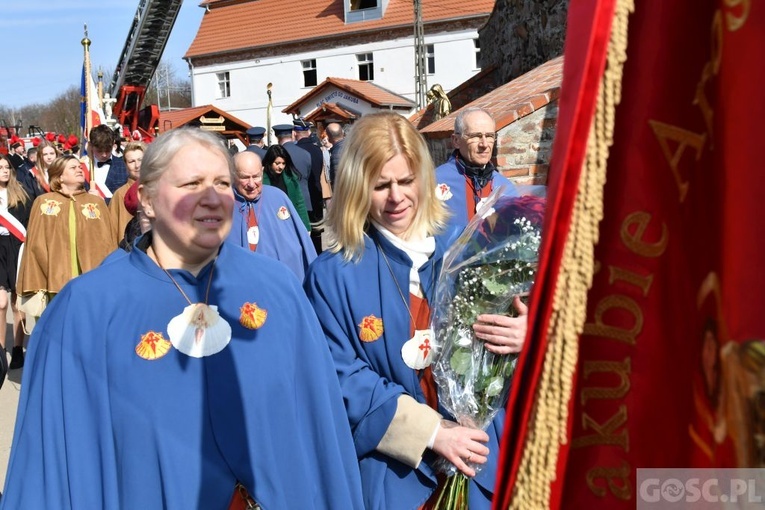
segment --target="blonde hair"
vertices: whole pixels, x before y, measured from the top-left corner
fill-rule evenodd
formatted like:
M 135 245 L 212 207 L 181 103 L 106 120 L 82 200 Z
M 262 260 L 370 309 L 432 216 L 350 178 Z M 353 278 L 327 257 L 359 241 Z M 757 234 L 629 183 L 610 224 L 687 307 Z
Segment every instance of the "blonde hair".
M 131 141 L 125 145 L 122 151 L 123 157 L 127 152 L 138 151 L 145 152 L 147 147 L 145 142 L 139 141 Z
M 6 154 L 0 154 L 0 160 L 6 161 L 9 166 L 10 171 L 9 174 L 9 180 L 6 186 L 7 192 L 8 207 L 13 208 L 28 201 L 29 200 L 29 196 L 22 185 L 19 182 L 16 177 L 16 172 L 10 159 Z
M 404 234 L 405 239 L 413 232 L 421 232 L 427 236 L 436 234 L 444 228 L 448 214 L 445 205 L 435 197 L 435 176 L 434 165 L 425 141 L 412 124 L 399 114 L 384 112 L 364 116 L 354 125 L 350 135 L 346 139 L 335 179 L 333 196 L 325 223 L 328 229 L 329 250 L 336 253 L 342 251 L 346 260 L 358 260 L 363 250 L 365 232 L 369 218 L 371 192 L 385 164 L 393 157 L 401 155 L 405 158 L 419 186 L 419 206 L 411 224 Z
M 222 138 L 214 133 L 194 127 L 180 127 L 165 132 L 149 145 L 145 151 L 141 167 L 139 180 L 146 194 L 152 197 L 156 191 L 157 183 L 164 173 L 170 166 L 174 157 L 184 148 L 190 145 L 199 145 L 220 154 L 226 161 L 232 181 L 236 182 L 236 174 L 231 154 L 226 147 Z

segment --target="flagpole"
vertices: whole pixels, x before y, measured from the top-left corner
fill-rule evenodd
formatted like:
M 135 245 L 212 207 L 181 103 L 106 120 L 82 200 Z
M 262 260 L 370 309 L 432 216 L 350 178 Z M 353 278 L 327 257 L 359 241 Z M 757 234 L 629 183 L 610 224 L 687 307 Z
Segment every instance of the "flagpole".
M 269 82 L 267 85 L 267 94 L 268 98 L 267 111 L 267 124 L 266 128 L 267 140 L 267 145 L 270 146 L 271 144 L 271 132 L 272 110 L 273 105 L 272 100 L 272 83 Z
M 89 79 L 91 75 L 91 67 L 89 53 L 89 49 L 91 42 L 88 37 L 87 24 L 84 24 L 84 37 L 81 42 L 84 48 L 84 63 L 85 97 L 85 120 L 84 127 L 85 131 L 82 138 L 84 140 L 88 139 L 92 126 L 92 102 Z M 88 164 L 91 182 L 91 187 L 95 185 L 96 180 L 95 177 L 94 158 L 88 155 Z M 88 150 L 84 146 L 82 149 Z

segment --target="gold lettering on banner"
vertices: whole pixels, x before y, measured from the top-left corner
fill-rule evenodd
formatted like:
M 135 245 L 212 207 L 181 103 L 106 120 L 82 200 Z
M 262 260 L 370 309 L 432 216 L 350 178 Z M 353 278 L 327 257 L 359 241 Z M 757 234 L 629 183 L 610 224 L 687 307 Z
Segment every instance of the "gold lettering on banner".
M 620 467 L 595 467 L 587 471 L 586 477 L 587 485 L 594 494 L 599 497 L 605 497 L 607 494 L 606 488 L 597 484 L 595 480 L 604 479 L 611 494 L 622 500 L 628 500 L 632 498 L 631 467 L 627 462 L 623 462 Z
M 584 324 L 583 334 L 595 336 L 605 337 L 621 341 L 630 345 L 634 345 L 636 336 L 641 332 L 644 320 L 642 311 L 636 302 L 632 299 L 628 297 L 619 295 L 610 295 L 600 300 L 596 306 L 595 310 L 593 323 L 588 322 Z M 606 312 L 614 309 L 623 310 L 630 313 L 634 319 L 634 324 L 631 330 L 605 324 L 603 317 Z
M 706 63 L 702 72 L 701 80 L 697 85 L 695 94 L 693 104 L 698 106 L 704 119 L 707 131 L 710 136 L 710 147 L 714 145 L 713 126 L 713 122 L 714 112 L 705 92 L 705 87 L 712 78 L 718 74 L 722 55 L 723 35 L 721 15 L 720 11 L 716 11 L 713 18 L 711 44 L 711 60 Z
M 729 31 L 735 31 L 742 27 L 748 18 L 751 0 L 724 0 L 724 5 L 728 8 L 735 8 L 740 6 L 736 14 L 728 11 L 733 9 L 727 9 L 725 17 L 726 19 L 726 25 Z
M 635 212 L 628 215 L 623 222 L 620 231 L 621 238 L 627 248 L 634 253 L 642 256 L 654 258 L 659 256 L 664 253 L 668 244 L 668 229 L 666 224 L 662 223 L 662 232 L 661 237 L 656 243 L 647 243 L 643 241 L 643 236 L 651 219 L 651 214 L 644 212 Z M 630 229 L 634 225 L 636 230 L 631 234 Z
M 689 131 L 681 128 L 657 121 L 649 120 L 648 122 L 654 133 L 658 141 L 666 160 L 669 164 L 676 181 L 678 189 L 680 202 L 683 202 L 688 192 L 689 182 L 683 179 L 680 172 L 680 163 L 685 151 L 689 146 L 695 150 L 696 154 L 695 160 L 699 161 L 701 157 L 703 147 L 706 140 L 706 133 L 700 134 Z M 673 141 L 679 143 L 674 152 L 670 149 L 668 141 Z
M 582 417 L 582 426 L 585 431 L 591 430 L 595 433 L 593 434 L 572 439 L 571 448 L 578 448 L 592 446 L 620 446 L 625 452 L 629 452 L 629 444 L 628 433 L 626 428 L 615 434 L 618 428 L 626 424 L 627 418 L 627 409 L 626 405 L 620 405 L 617 412 L 603 424 L 597 422 L 583 411 Z
M 592 373 L 612 373 L 619 377 L 619 385 L 612 387 L 584 387 L 581 393 L 581 401 L 584 406 L 589 399 L 616 399 L 624 397 L 630 389 L 630 380 L 629 375 L 631 371 L 631 362 L 630 358 L 626 358 L 623 362 L 608 361 L 602 360 L 584 362 L 584 380 L 588 379 Z
M 612 266 L 609 266 L 609 284 L 613 285 L 615 281 L 620 280 L 631 284 L 641 289 L 644 297 L 647 295 L 653 280 L 653 275 L 643 276 L 628 270 Z

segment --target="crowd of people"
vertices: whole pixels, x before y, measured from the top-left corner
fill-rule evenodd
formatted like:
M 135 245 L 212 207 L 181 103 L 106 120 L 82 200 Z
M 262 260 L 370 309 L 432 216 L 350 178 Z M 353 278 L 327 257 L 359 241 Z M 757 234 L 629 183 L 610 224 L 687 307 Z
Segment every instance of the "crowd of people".
M 14 324 L 11 370 L 26 365 L 1 510 L 50 506 L 60 508 L 241 508 L 248 504 L 269 508 L 433 508 L 443 477 L 434 466 L 444 458 L 471 479 L 470 509 L 491 508 L 504 414 L 500 412 L 486 432 L 458 424 L 440 404 L 430 367 L 411 367 L 400 353 L 407 342 L 417 342 L 429 327 L 434 288 L 446 250 L 492 190 L 517 191 L 492 165 L 495 125 L 487 111 L 468 107 L 458 115 L 452 140 L 455 150 L 447 162 L 436 168 L 423 138 L 407 119 L 393 112 L 364 115 L 347 135 L 339 124 L 326 125 L 323 144 L 304 120 L 274 128 L 280 143 L 264 148 L 262 127 L 249 130 L 250 147 L 233 155 L 218 135 L 192 126 L 168 131 L 149 144 L 130 143 L 116 156 L 114 134 L 95 127 L 89 139 L 90 165 L 58 152 L 49 162 L 38 146 L 36 165 L 16 167 L 9 157 L 0 157 L 0 218 L 12 217 L 23 229 L 22 237 L 0 219 L 0 284 L 10 295 Z M 525 306 L 516 301 L 518 315 L 479 315 L 474 332 L 495 353 L 520 352 L 528 325 Z M 38 317 L 23 360 L 24 333 Z M 24 243 L 18 276 L 15 268 Z M 0 309 L 9 302 L 3 291 Z

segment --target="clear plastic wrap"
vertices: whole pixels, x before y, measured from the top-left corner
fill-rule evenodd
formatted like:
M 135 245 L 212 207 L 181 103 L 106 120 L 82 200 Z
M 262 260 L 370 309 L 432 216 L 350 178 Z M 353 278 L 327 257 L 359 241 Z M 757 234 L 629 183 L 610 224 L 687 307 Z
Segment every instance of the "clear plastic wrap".
M 544 197 L 534 196 L 510 197 L 501 195 L 501 188 L 489 197 L 451 248 L 446 252 L 442 269 L 437 282 L 433 310 L 436 355 L 432 370 L 438 389 L 439 403 L 463 426 L 486 429 L 501 408 L 505 406 L 517 360 L 517 354 L 498 355 L 488 351 L 482 340 L 476 338 L 472 327 L 480 314 L 517 315 L 512 303 L 516 295 L 526 302 L 536 275 L 545 201 Z M 438 468 L 450 475 L 456 474 L 456 469 L 446 461 Z M 463 475 L 457 474 L 461 479 L 459 492 L 468 488 Z M 463 508 L 458 505 L 446 504 L 437 508 Z M 466 493 L 455 499 L 465 501 Z

